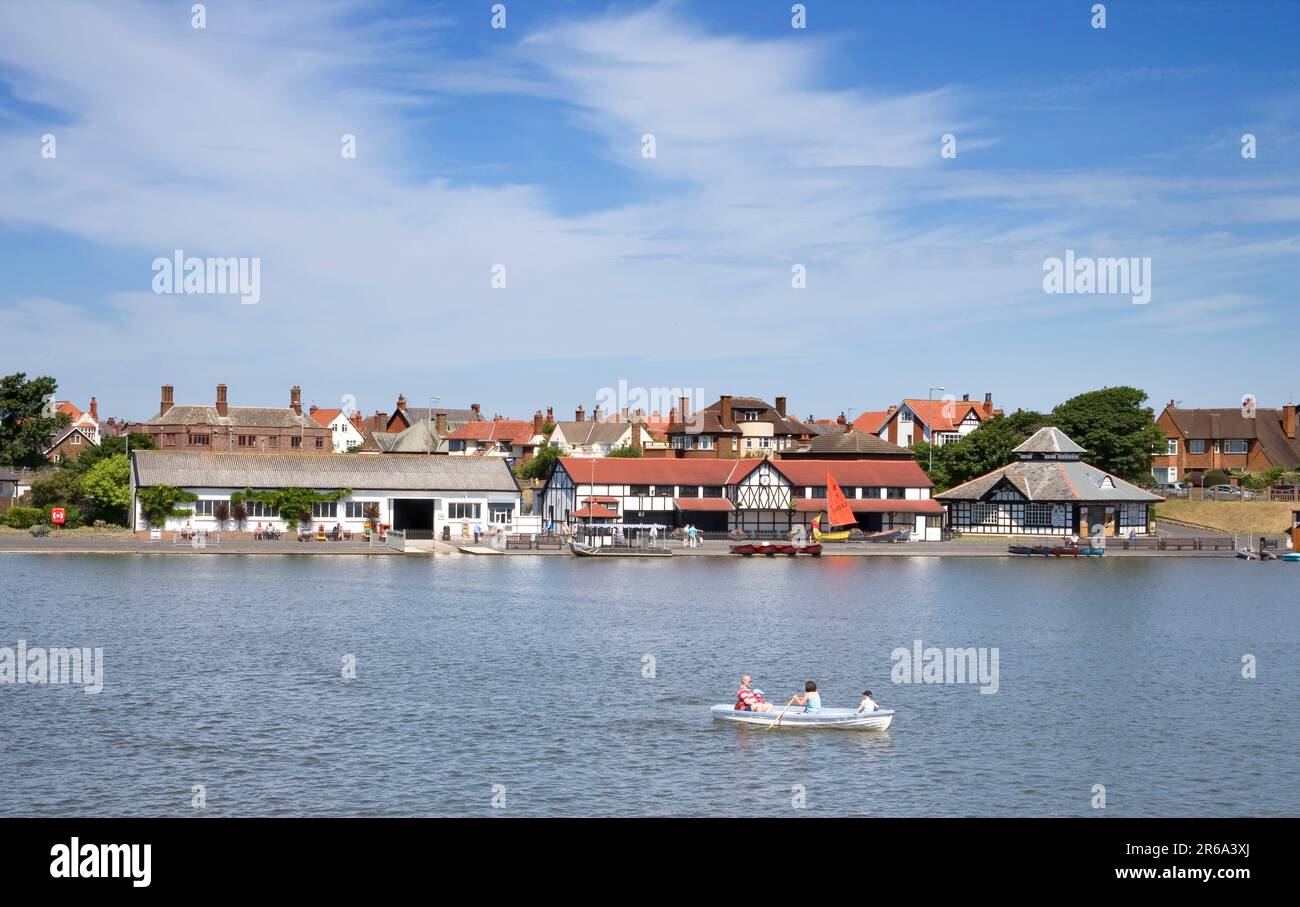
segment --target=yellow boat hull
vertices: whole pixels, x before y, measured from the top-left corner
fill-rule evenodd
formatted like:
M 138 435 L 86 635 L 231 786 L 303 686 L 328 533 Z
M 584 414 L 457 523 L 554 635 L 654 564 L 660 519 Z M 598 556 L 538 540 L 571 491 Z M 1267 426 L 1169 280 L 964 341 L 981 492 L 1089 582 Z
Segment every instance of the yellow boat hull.
M 833 541 L 843 541 L 848 539 L 853 530 L 848 530 L 829 532 L 823 532 L 815 527 L 813 529 L 813 537 L 816 542 Z

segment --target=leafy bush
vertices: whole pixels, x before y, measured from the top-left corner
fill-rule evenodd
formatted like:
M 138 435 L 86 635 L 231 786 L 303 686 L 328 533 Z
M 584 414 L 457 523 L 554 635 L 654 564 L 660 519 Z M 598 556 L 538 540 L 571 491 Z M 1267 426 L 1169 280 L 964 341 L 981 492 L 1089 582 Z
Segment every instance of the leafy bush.
M 1230 484 L 1230 477 L 1228 473 L 1222 470 L 1216 469 L 1205 472 L 1202 483 L 1204 487 L 1225 484 Z
M 48 536 L 50 529 L 49 525 L 42 523 L 37 523 L 30 528 L 31 535 L 35 537 L 43 537 Z
M 4 524 L 10 528 L 23 529 L 29 529 L 43 518 L 43 513 L 41 509 L 36 507 L 19 507 L 11 508 L 4 512 L 3 517 Z

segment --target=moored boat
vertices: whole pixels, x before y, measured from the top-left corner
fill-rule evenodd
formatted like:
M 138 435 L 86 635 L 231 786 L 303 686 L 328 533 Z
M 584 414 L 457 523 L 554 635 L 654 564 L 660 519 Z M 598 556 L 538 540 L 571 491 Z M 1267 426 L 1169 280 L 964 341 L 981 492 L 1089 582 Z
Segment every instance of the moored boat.
M 1008 547 L 1008 553 L 1016 555 L 1038 555 L 1049 556 L 1053 553 L 1052 548 L 1045 546 L 1036 546 L 1012 545 Z
M 732 545 L 730 549 L 730 553 L 748 557 L 759 555 L 770 557 L 780 554 L 792 557 L 802 554 L 816 557 L 822 554 L 822 544 L 758 543 L 746 542 Z
M 788 710 L 780 719 L 779 728 L 835 728 L 857 730 L 886 730 L 893 721 L 895 711 L 886 709 L 858 714 L 851 708 L 824 708 L 811 712 Z M 711 706 L 711 713 L 714 719 L 731 723 L 765 727 L 776 725 L 781 709 L 775 709 L 771 712 L 760 712 L 737 710 L 731 703 Z
M 1281 560 L 1285 562 L 1300 562 L 1300 551 L 1287 552 L 1281 556 Z

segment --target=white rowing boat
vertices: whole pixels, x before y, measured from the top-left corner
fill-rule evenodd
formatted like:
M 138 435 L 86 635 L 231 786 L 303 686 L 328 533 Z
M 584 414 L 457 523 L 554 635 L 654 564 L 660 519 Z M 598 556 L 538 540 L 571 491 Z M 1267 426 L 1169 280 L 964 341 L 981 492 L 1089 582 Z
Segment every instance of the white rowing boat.
M 858 713 L 848 708 L 824 708 L 811 712 L 804 712 L 791 707 L 780 721 L 780 728 L 838 728 L 860 730 L 884 730 L 889 727 L 895 714 L 893 710 L 884 709 L 871 712 Z M 711 712 L 715 720 L 767 727 L 776 723 L 782 709 L 776 708 L 770 712 L 760 712 L 736 710 L 733 704 L 719 704 L 711 707 Z

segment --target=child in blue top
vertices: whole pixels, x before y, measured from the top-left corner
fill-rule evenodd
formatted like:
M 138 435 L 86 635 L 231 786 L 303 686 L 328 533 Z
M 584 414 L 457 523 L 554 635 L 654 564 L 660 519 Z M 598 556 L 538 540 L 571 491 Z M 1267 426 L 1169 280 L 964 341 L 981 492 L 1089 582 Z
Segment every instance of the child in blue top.
M 817 686 L 815 682 L 810 680 L 805 683 L 805 695 L 801 696 L 797 694 L 793 697 L 794 701 L 800 705 L 804 706 L 803 712 L 810 712 L 819 710 L 821 707 L 820 695 L 817 691 Z

